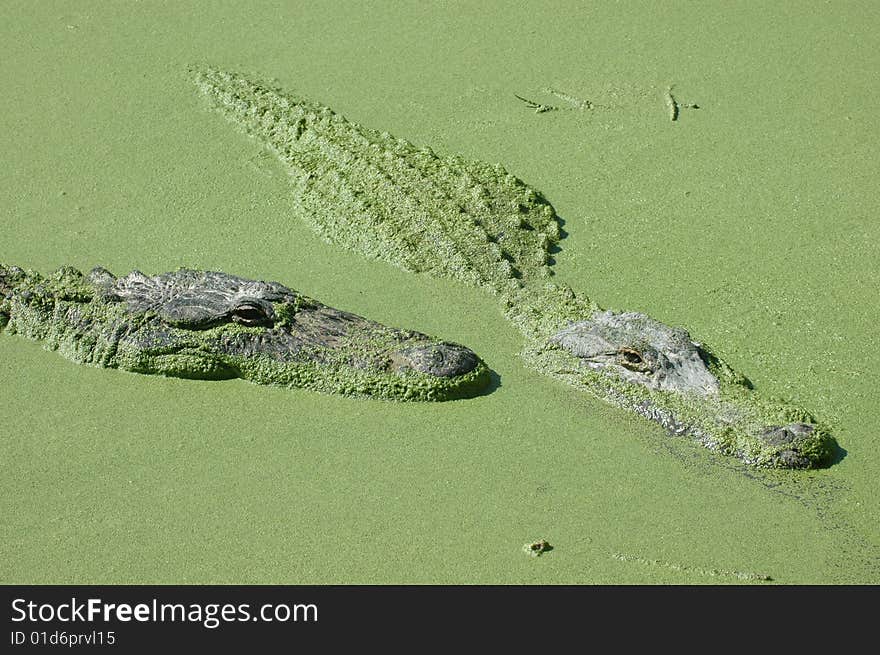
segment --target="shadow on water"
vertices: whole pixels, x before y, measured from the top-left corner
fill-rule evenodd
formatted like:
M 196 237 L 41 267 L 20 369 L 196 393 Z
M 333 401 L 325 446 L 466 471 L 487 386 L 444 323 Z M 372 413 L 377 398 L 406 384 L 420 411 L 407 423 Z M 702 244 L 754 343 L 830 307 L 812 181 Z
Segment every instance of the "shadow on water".
M 555 256 L 563 250 L 560 244 L 568 235 L 568 232 L 563 228 L 567 221 L 557 214 L 556 217 L 559 228 L 559 238 L 558 242 L 551 245 L 548 250 L 549 257 L 548 258 L 548 265 L 552 267 L 556 264 L 556 258 Z
M 480 397 L 489 395 L 502 386 L 501 376 L 495 371 L 490 369 L 489 375 L 490 379 L 488 385 L 480 392 L 474 395 L 474 397 Z
M 462 388 L 457 389 L 453 393 L 442 398 L 439 400 L 454 401 L 466 400 L 485 397 L 493 393 L 502 386 L 501 378 L 499 374 L 490 368 L 488 373 L 489 381 L 482 387 L 478 387 L 474 385 L 468 385 Z
M 848 451 L 841 446 L 835 439 L 834 446 L 834 451 L 829 459 L 827 460 L 822 468 L 825 468 L 833 466 L 841 462 L 848 455 Z

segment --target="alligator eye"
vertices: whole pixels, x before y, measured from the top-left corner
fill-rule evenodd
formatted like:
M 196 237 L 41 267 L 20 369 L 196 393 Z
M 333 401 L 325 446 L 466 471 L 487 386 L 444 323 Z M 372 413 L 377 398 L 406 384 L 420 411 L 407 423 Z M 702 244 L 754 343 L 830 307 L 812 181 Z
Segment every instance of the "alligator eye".
M 271 322 L 264 309 L 259 306 L 250 304 L 244 304 L 234 309 L 231 315 L 232 321 L 248 326 L 253 326 L 264 325 Z
M 629 364 L 637 365 L 643 363 L 643 359 L 640 353 L 634 349 L 628 348 L 621 348 L 619 352 L 623 361 Z
M 635 372 L 647 372 L 650 368 L 639 351 L 625 347 L 618 350 L 618 364 L 623 367 Z

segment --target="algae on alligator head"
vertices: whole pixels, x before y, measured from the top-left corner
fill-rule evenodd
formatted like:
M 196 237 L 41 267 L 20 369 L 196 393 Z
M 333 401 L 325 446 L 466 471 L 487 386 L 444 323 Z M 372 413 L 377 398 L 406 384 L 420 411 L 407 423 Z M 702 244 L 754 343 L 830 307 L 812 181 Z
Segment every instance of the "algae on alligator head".
M 0 266 L 0 329 L 43 342 L 66 357 L 80 363 L 144 373 L 196 379 L 242 378 L 258 383 L 307 388 L 325 392 L 406 400 L 443 400 L 476 395 L 489 384 L 489 370 L 470 349 L 412 331 L 393 328 L 326 306 L 278 283 L 252 280 L 217 272 L 184 269 L 151 277 L 135 271 L 120 279 L 98 267 L 87 276 L 67 266 L 47 277 L 15 267 Z
M 525 362 L 537 370 L 657 422 L 675 434 L 687 434 L 706 446 L 755 465 L 794 468 L 817 467 L 829 461 L 836 445 L 827 430 L 802 409 L 760 398 L 746 381 L 683 330 L 666 326 L 640 313 L 604 313 L 594 301 L 552 281 L 551 252 L 561 237 L 560 221 L 547 199 L 501 167 L 433 153 L 394 136 L 352 123 L 330 109 L 234 73 L 207 68 L 196 73 L 196 84 L 217 110 L 266 145 L 284 164 L 293 182 L 298 215 L 328 241 L 408 270 L 452 278 L 489 291 L 500 299 L 506 317 L 526 335 Z

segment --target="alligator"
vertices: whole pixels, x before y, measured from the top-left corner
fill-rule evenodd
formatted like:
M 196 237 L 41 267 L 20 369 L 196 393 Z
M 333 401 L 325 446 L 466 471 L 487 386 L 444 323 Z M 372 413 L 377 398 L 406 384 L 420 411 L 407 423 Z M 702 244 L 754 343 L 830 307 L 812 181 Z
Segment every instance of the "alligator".
M 324 392 L 402 400 L 444 400 L 474 396 L 484 390 L 490 381 L 489 369 L 470 349 L 413 331 L 397 329 L 328 306 L 276 282 L 262 282 L 219 272 L 185 269 L 149 277 L 137 270 L 118 278 L 99 266 L 86 275 L 71 267 L 63 267 L 48 276 L 16 267 L 0 265 L 0 330 L 38 340 L 74 362 L 141 373 L 207 380 L 242 378 L 256 383 L 306 388 Z
M 709 448 L 757 467 L 811 468 L 830 464 L 838 447 L 829 430 L 804 409 L 756 394 L 746 377 L 731 368 L 707 346 L 693 340 L 687 331 L 663 324 L 639 312 L 606 312 L 590 298 L 552 280 L 552 255 L 562 236 L 560 219 L 546 197 L 501 167 L 452 155 L 438 156 L 432 150 L 350 121 L 321 104 L 290 94 L 269 82 L 214 68 L 195 70 L 194 81 L 211 106 L 274 153 L 287 170 L 294 188 L 294 212 L 325 240 L 371 258 L 383 260 L 408 271 L 450 278 L 485 290 L 500 300 L 503 313 L 526 337 L 522 358 L 529 367 L 655 422 L 674 435 L 686 435 Z

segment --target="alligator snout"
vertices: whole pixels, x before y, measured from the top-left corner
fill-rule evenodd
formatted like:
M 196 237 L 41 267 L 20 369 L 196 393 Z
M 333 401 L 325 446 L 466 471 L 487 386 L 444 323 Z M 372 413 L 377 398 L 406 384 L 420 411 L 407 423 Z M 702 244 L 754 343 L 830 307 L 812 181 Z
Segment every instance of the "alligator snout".
M 407 348 L 399 352 L 394 362 L 396 368 L 410 368 L 419 372 L 440 377 L 453 377 L 463 375 L 472 371 L 477 367 L 479 360 L 476 354 L 466 347 L 456 344 L 442 342 Z
M 773 447 L 782 447 L 777 456 L 784 465 L 791 468 L 806 468 L 810 466 L 811 462 L 810 458 L 801 452 L 801 448 L 807 443 L 815 431 L 815 427 L 811 424 L 796 422 L 781 426 L 770 426 L 763 430 L 759 435 L 762 441 Z

